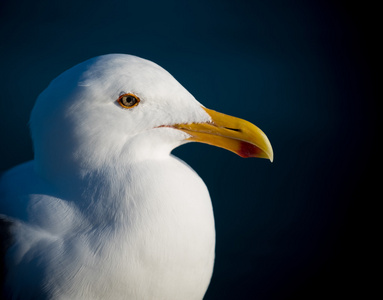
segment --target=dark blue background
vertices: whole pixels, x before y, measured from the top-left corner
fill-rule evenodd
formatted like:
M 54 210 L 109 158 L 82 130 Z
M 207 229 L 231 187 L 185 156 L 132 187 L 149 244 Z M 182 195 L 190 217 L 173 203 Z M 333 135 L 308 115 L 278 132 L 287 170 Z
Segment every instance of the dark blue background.
M 364 267 L 369 265 L 374 245 L 371 231 L 374 224 L 371 212 L 375 204 L 371 192 L 377 183 L 377 178 L 371 175 L 377 163 L 377 130 L 376 79 L 374 75 L 376 26 L 376 8 L 368 6 L 366 1 L 354 5 L 337 1 L 199 1 L 55 1 L 1 0 L 0 7 L 0 171 L 32 158 L 33 154 L 27 124 L 35 99 L 51 80 L 65 70 L 88 58 L 107 53 L 129 53 L 149 59 L 164 67 L 202 103 L 212 109 L 249 120 L 263 129 L 270 139 L 275 153 L 274 163 L 258 159 L 243 159 L 225 150 L 194 143 L 176 149 L 174 153 L 192 166 L 204 180 L 209 188 L 214 206 L 217 231 L 216 263 L 213 278 L 205 299 L 326 299 L 330 296 L 344 299 L 350 295 L 365 298 L 373 283 L 364 284 L 369 275 Z

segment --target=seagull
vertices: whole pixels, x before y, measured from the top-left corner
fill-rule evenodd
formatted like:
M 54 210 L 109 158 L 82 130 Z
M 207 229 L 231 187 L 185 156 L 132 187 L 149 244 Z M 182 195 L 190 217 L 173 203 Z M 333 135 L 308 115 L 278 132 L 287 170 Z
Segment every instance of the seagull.
M 252 123 L 208 109 L 198 102 L 176 79 L 160 66 L 148 60 L 125 54 L 109 54 L 90 59 L 73 67 L 54 79 L 39 96 L 31 113 L 30 126 L 35 158 L 9 170 L 0 177 L 0 262 L 1 298 L 12 299 L 94 300 L 98 299 L 161 300 L 201 300 L 204 296 L 212 276 L 215 252 L 215 229 L 212 205 L 207 187 L 195 171 L 171 153 L 174 148 L 189 142 L 200 142 L 224 148 L 244 157 L 258 157 L 273 160 L 273 151 L 267 136 Z

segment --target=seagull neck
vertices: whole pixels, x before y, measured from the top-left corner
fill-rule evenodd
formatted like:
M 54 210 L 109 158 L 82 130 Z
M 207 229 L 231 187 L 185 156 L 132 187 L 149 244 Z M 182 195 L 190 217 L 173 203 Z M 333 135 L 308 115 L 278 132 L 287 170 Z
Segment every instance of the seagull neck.
M 127 175 L 132 167 L 147 161 L 159 161 L 169 159 L 170 151 L 184 142 L 185 135 L 182 131 L 166 128 L 160 128 L 158 129 L 145 131 L 132 137 L 111 135 L 105 136 L 101 139 L 94 140 L 82 138 L 80 142 L 76 140 L 69 143 L 65 143 L 57 139 L 54 148 L 49 144 L 41 146 L 35 149 L 35 160 L 36 170 L 39 175 L 47 181 L 63 190 L 68 187 L 72 190 L 81 189 L 75 193 L 83 192 L 82 189 L 87 189 L 98 182 L 114 184 L 119 183 L 124 184 Z
M 120 149 L 118 154 L 108 156 L 108 160 L 90 160 L 88 155 L 88 160 L 82 158 L 82 163 L 72 160 L 61 160 L 55 164 L 47 164 L 47 161 L 35 161 L 35 168 L 40 177 L 51 185 L 56 187 L 60 194 L 65 193 L 69 193 L 66 198 L 70 199 L 72 194 L 81 195 L 92 195 L 95 197 L 96 194 L 112 195 L 117 189 L 121 194 L 127 181 L 131 180 L 132 173 L 132 169 L 136 170 L 149 163 L 168 159 L 170 154 L 170 149 L 164 149 L 156 151 L 156 155 L 152 155 L 150 150 L 135 153 L 130 147 L 129 153 Z M 90 197 L 86 196 L 80 201 L 87 200 L 93 201 Z M 100 186 L 104 187 L 101 190 Z

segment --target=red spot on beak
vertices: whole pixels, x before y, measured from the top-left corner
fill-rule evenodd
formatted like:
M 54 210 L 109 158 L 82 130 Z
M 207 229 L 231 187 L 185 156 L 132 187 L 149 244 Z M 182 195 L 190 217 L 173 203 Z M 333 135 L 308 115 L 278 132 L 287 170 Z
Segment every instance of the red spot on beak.
M 246 142 L 240 142 L 240 148 L 238 151 L 238 155 L 245 158 L 252 157 L 257 157 L 263 151 L 254 145 Z

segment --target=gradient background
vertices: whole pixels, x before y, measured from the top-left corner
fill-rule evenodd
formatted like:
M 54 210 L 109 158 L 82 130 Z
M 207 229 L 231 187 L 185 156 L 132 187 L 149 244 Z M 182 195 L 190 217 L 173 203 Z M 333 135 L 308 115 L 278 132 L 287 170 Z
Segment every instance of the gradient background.
M 377 176 L 372 177 L 373 168 L 377 165 L 377 78 L 373 76 L 377 27 L 376 8 L 368 6 L 368 2 L 353 4 L 336 1 L 226 1 L 211 0 L 177 1 L 173 0 L 157 1 L 52 1 L 1 0 L 0 6 L 0 171 L 33 158 L 27 122 L 37 95 L 61 72 L 86 59 L 106 53 L 128 53 L 152 60 L 166 69 L 202 103 L 212 109 L 252 121 L 268 135 L 275 152 L 275 163 L 257 159 L 243 159 L 227 151 L 202 144 L 190 143 L 173 151 L 193 167 L 205 181 L 210 191 L 215 212 L 217 239 L 215 272 L 205 299 L 318 299 L 354 297 L 365 300 L 374 283 L 365 267 L 374 267 L 372 257 L 376 237 L 371 234 L 377 220 L 372 217 L 377 196 L 371 193 L 377 183 Z

